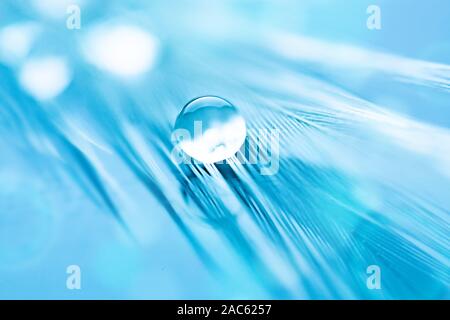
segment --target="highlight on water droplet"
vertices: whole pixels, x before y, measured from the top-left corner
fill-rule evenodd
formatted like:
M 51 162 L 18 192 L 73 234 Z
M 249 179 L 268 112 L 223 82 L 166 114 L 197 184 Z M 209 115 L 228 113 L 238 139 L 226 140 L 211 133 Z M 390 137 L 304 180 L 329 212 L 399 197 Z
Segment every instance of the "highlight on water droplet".
M 206 164 L 219 162 L 235 155 L 245 141 L 247 130 L 245 120 L 236 107 L 229 102 L 222 98 L 214 96 L 203 96 L 190 101 L 182 110 L 176 120 L 173 133 L 173 137 L 178 147 L 189 156 L 196 160 Z

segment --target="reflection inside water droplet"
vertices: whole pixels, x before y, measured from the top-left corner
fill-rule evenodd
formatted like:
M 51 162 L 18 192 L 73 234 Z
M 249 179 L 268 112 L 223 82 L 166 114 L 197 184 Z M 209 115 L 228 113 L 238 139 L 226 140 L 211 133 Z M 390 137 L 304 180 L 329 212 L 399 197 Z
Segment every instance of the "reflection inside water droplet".
M 203 163 L 215 163 L 231 157 L 238 151 L 245 141 L 246 135 L 246 124 L 244 118 L 232 104 L 222 98 L 211 96 L 205 96 L 193 100 L 184 107 L 176 120 L 174 130 L 174 135 L 177 145 L 189 156 Z

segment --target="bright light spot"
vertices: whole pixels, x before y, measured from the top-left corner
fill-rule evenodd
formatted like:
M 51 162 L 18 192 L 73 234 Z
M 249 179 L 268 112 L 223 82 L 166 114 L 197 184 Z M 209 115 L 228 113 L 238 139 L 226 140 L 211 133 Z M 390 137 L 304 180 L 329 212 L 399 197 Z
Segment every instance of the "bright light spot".
M 64 19 L 68 16 L 66 10 L 68 6 L 73 5 L 78 5 L 80 6 L 86 1 L 82 0 L 33 0 L 32 3 L 33 7 L 41 14 L 48 17 L 55 19 Z
M 52 99 L 61 93 L 68 85 L 71 79 L 70 71 L 65 60 L 59 57 L 46 57 L 44 58 L 29 59 L 21 68 L 19 76 L 19 80 L 24 89 L 37 99 L 42 100 Z
M 85 40 L 83 47 L 83 53 L 88 61 L 103 70 L 125 77 L 139 75 L 149 70 L 154 64 L 157 56 L 158 46 L 158 41 L 150 34 L 140 28 L 126 25 L 118 26 L 102 26 L 95 27 L 91 30 Z
M 11 25 L 4 28 L 0 30 L 0 59 L 10 63 L 14 63 L 25 58 L 28 54 L 31 48 L 33 42 L 40 30 L 39 26 L 34 23 L 30 22 L 28 23 L 23 23 Z

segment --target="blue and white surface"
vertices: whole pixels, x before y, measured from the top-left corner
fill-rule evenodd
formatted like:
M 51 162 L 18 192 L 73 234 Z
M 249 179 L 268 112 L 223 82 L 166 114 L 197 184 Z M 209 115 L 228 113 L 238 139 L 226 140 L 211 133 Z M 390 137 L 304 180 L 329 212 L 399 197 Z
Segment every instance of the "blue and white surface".
M 349 0 L 259 1 L 253 0 L 207 1 L 4 0 L 0 2 L 0 299 L 262 299 L 449 299 L 450 274 L 450 2 L 439 0 Z M 220 96 L 235 105 L 246 120 L 249 141 L 259 139 L 258 131 L 276 129 L 279 134 L 279 164 L 273 174 L 262 174 L 266 168 L 260 164 L 243 164 L 233 159 L 226 165 L 184 165 L 173 161 L 171 133 L 178 114 L 187 102 L 204 95 Z M 369 30 L 366 26 L 369 5 L 381 7 L 381 30 Z M 81 289 L 67 288 L 67 267 L 80 266 Z M 367 267 L 378 266 L 381 271 L 381 289 L 367 287 Z M 68 9 L 72 5 L 80 7 L 81 29 L 67 29 Z

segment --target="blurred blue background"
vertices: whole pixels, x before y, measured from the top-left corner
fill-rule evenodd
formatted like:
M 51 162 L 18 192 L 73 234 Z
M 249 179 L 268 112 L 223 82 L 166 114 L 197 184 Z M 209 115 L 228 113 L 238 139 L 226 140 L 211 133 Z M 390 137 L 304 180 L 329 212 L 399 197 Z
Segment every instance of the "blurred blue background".
M 2 0 L 0 10 L 0 299 L 133 299 L 386 298 L 448 298 L 449 274 L 449 209 L 450 165 L 448 161 L 450 116 L 449 104 L 450 56 L 450 2 L 439 0 L 302 0 L 164 1 L 38 0 Z M 261 201 L 259 211 L 241 199 L 239 205 L 223 196 L 201 198 L 205 182 L 188 191 L 179 169 L 167 158 L 172 124 L 184 104 L 198 95 L 217 94 L 237 103 L 248 120 L 261 118 L 261 124 L 276 125 L 278 114 L 263 114 L 270 105 L 285 102 L 293 106 L 321 108 L 319 92 L 328 92 L 325 84 L 369 103 L 365 104 L 337 94 L 333 101 L 366 109 L 378 115 L 396 115 L 385 123 L 391 138 L 370 134 L 364 122 L 331 118 L 329 138 L 347 144 L 352 152 L 321 152 L 326 140 L 309 132 L 297 140 L 317 146 L 281 159 L 280 176 L 269 181 L 254 177 L 255 202 Z M 245 215 L 240 227 L 226 229 L 207 215 L 219 212 L 266 212 L 277 226 L 276 214 L 289 214 L 289 202 L 309 213 L 287 218 L 287 227 L 304 229 L 303 237 L 282 233 L 283 227 L 274 226 L 281 238 L 293 236 L 289 245 L 268 244 L 272 232 L 254 233 Z M 285 35 L 320 41 L 318 47 L 336 49 L 344 45 L 363 49 L 368 58 L 354 69 L 328 61 L 283 56 L 291 43 L 276 41 Z M 378 264 L 383 270 L 383 291 L 369 291 L 365 285 L 367 265 Z M 370 54 L 387 54 L 412 67 L 391 73 L 370 58 Z M 367 30 L 367 7 L 373 3 L 381 7 L 382 30 Z M 75 264 L 81 267 L 81 290 L 66 289 L 66 267 Z M 75 4 L 81 8 L 81 29 L 67 29 L 67 6 Z M 334 163 L 316 167 L 314 152 Z M 264 192 L 277 192 L 285 189 L 284 200 L 264 196 Z M 363 151 L 353 139 L 368 139 L 362 145 L 375 146 Z M 435 63 L 428 74 L 419 60 Z M 316 111 L 304 117 L 322 124 Z M 408 72 L 425 78 L 402 80 Z M 301 185 L 295 174 L 315 186 Z M 314 96 L 291 87 L 296 83 Z M 223 200 L 223 208 L 208 199 Z M 287 126 L 289 137 L 298 131 Z M 403 124 L 394 130 L 390 127 L 393 122 Z

